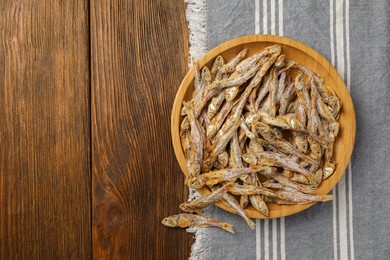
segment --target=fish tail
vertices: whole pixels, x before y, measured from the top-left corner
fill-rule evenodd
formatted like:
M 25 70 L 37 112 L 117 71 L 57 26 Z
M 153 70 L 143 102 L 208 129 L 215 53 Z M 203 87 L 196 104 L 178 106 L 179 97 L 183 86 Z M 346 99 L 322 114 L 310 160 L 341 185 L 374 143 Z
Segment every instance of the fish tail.
M 269 215 L 269 210 L 267 209 L 263 209 L 259 212 L 262 214 L 263 214 L 263 215 L 268 217 Z
M 256 225 L 255 224 L 249 217 L 245 219 L 245 220 L 247 224 L 251 229 L 252 230 L 254 230 Z
M 233 226 L 231 224 L 225 223 L 221 225 L 221 228 L 233 234 L 235 234 L 234 229 L 233 231 Z
M 333 200 L 333 195 L 324 195 L 322 198 L 322 202 L 324 202 L 328 201 Z

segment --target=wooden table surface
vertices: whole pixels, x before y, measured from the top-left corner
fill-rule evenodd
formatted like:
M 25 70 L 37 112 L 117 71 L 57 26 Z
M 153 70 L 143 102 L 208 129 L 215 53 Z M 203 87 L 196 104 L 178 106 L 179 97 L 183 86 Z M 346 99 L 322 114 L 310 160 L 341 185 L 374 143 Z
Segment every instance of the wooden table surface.
M 162 217 L 179 212 L 178 204 L 186 198 L 182 174 L 173 152 L 170 134 L 170 113 L 176 91 L 187 70 L 188 39 L 184 0 L 103 1 L 93 0 L 63 1 L 14 0 L 0 2 L 0 259 L 186 259 L 189 255 L 192 236 L 183 230 L 169 229 L 160 224 Z

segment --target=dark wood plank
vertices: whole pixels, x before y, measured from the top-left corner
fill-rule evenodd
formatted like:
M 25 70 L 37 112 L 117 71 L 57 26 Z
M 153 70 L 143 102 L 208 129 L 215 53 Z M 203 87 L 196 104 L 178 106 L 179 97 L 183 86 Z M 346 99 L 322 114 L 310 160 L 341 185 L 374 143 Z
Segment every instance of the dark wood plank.
M 91 255 L 90 216 L 90 141 L 89 90 L 90 85 L 89 70 L 89 22 L 88 1 L 64 1 L 60 0 L 44 1 L 12 0 L 14 1 L 0 1 L 0 259 L 88 259 Z
M 188 258 L 192 236 L 183 230 L 170 229 L 161 225 L 162 218 L 170 214 L 179 213 L 178 204 L 185 199 L 182 174 L 176 161 L 171 143 L 170 128 L 170 113 L 176 91 L 187 70 L 187 39 L 184 0 L 105 1 L 91 0 L 92 113 L 93 210 L 93 257 L 98 258 L 127 259 L 184 259 Z

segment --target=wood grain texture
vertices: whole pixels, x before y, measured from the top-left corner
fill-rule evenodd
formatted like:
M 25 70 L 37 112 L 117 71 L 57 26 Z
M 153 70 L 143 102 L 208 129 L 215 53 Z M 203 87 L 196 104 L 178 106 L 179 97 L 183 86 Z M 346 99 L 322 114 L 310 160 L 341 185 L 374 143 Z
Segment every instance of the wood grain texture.
M 93 215 L 93 258 L 128 259 L 187 259 L 192 237 L 183 230 L 171 229 L 162 226 L 161 221 L 165 216 L 179 212 L 178 206 L 185 198 L 182 173 L 176 161 L 171 143 L 170 132 L 170 114 L 175 94 L 187 69 L 187 39 L 184 0 L 132 1 L 103 1 L 91 0 L 92 109 Z
M 322 55 L 311 48 L 301 43 L 285 37 L 270 35 L 250 35 L 237 38 L 221 44 L 204 55 L 198 62 L 200 68 L 206 65 L 210 68 L 214 60 L 218 55 L 222 55 L 226 60 L 230 60 L 244 48 L 248 48 L 248 56 L 252 55 L 268 46 L 279 44 L 282 48 L 282 52 L 289 59 L 297 62 L 305 66 L 320 75 L 323 79 L 335 92 L 342 102 L 343 105 L 340 117 L 338 121 L 340 125 L 340 131 L 336 139 L 334 147 L 334 157 L 336 164 L 336 169 L 332 176 L 322 182 L 315 193 L 323 195 L 329 193 L 343 175 L 351 156 L 354 145 L 356 130 L 356 119 L 353 102 L 349 92 L 343 80 L 336 70 Z M 187 170 L 185 157 L 181 146 L 179 132 L 180 124 L 183 118 L 180 114 L 183 100 L 189 100 L 192 95 L 193 91 L 194 70 L 192 68 L 184 78 L 176 95 L 172 111 L 171 120 L 171 125 L 172 139 L 176 156 L 183 171 L 186 175 Z M 271 203 L 268 205 L 270 212 L 269 218 L 276 218 L 293 214 L 303 210 L 313 205 L 314 203 L 299 205 L 279 205 Z M 251 218 L 267 218 L 251 206 L 245 209 Z M 226 210 L 231 211 L 223 204 L 219 201 L 216 205 Z M 209 189 L 204 188 L 199 191 L 203 194 L 210 193 Z
M 90 218 L 90 163 L 89 70 L 89 56 L 88 1 L 41 1 L 15 0 L 13 1 L 0 1 L 0 259 L 88 259 L 91 254 Z

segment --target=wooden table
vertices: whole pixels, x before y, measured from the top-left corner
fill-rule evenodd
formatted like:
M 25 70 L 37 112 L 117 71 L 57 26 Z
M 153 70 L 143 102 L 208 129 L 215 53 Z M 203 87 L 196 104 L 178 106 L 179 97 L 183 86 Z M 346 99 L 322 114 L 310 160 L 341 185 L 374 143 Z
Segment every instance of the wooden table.
M 61 0 L 42 1 L 34 0 L 0 1 L 0 259 L 18 258 L 35 259 L 85 259 L 96 258 L 125 259 L 186 259 L 189 254 L 192 237 L 183 230 L 165 228 L 159 223 L 164 216 L 179 212 L 178 204 L 186 198 L 182 175 L 174 155 L 170 135 L 170 113 L 176 91 L 187 70 L 188 48 L 184 0 L 112 1 L 84 0 L 73 1 Z

